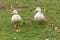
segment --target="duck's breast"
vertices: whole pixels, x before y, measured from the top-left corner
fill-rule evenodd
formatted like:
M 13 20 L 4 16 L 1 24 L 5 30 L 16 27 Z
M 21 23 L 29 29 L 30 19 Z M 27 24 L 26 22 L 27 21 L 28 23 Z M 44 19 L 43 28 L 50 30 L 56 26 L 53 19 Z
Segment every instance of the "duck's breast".
M 21 19 L 22 18 L 18 15 L 13 15 L 11 19 L 11 21 L 20 21 Z
M 46 19 L 45 18 L 43 14 L 37 14 L 34 16 L 34 20 L 38 21 Z

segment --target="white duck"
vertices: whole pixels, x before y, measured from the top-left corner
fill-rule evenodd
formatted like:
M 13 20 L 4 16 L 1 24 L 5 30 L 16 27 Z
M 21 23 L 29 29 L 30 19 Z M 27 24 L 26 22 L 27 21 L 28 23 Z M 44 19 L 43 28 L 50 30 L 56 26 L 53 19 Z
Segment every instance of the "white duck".
M 13 22 L 14 26 L 15 27 L 20 24 L 20 23 L 22 19 L 20 15 L 19 16 L 17 10 L 13 10 L 12 14 L 11 12 L 12 15 L 11 22 Z
M 34 20 L 40 23 L 43 23 L 46 19 L 42 12 L 41 13 L 41 8 L 37 7 L 35 11 L 37 11 L 37 12 L 34 17 Z

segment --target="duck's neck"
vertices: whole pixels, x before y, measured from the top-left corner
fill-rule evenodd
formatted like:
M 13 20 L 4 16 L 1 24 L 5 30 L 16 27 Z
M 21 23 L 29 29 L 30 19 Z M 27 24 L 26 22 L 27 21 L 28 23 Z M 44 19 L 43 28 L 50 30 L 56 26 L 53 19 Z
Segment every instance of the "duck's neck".
M 41 14 L 41 12 L 39 11 L 36 13 Z
M 16 15 L 18 15 L 18 13 L 13 14 Z

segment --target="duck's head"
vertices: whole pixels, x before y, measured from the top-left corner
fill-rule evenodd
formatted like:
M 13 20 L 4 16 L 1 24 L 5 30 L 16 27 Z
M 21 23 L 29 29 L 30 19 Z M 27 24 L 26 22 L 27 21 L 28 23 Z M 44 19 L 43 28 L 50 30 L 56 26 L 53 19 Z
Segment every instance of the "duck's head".
M 14 11 L 10 14 L 13 15 L 17 15 L 18 13 L 18 11 L 16 10 L 12 10 Z
M 41 12 L 41 8 L 39 7 L 37 7 L 34 12 Z

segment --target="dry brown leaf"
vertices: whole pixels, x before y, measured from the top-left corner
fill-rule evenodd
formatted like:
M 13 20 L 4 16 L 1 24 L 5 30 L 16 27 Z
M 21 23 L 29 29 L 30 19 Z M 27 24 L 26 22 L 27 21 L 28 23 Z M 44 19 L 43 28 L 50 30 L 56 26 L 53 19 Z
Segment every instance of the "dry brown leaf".
M 44 40 L 50 40 L 48 38 Z
M 16 31 L 17 33 L 22 31 L 17 29 Z
M 48 19 L 50 18 L 46 16 L 45 18 Z
M 60 32 L 60 28 L 59 30 L 56 31 L 59 32 Z
M 48 23 L 48 27 L 51 27 L 55 25 L 51 23 Z
M 13 5 L 11 5 L 11 8 L 13 8 Z
M 45 7 L 44 10 L 45 11 L 46 11 Z
M 55 30 L 58 30 L 58 27 L 55 27 Z
M 13 38 L 16 40 L 16 37 Z

